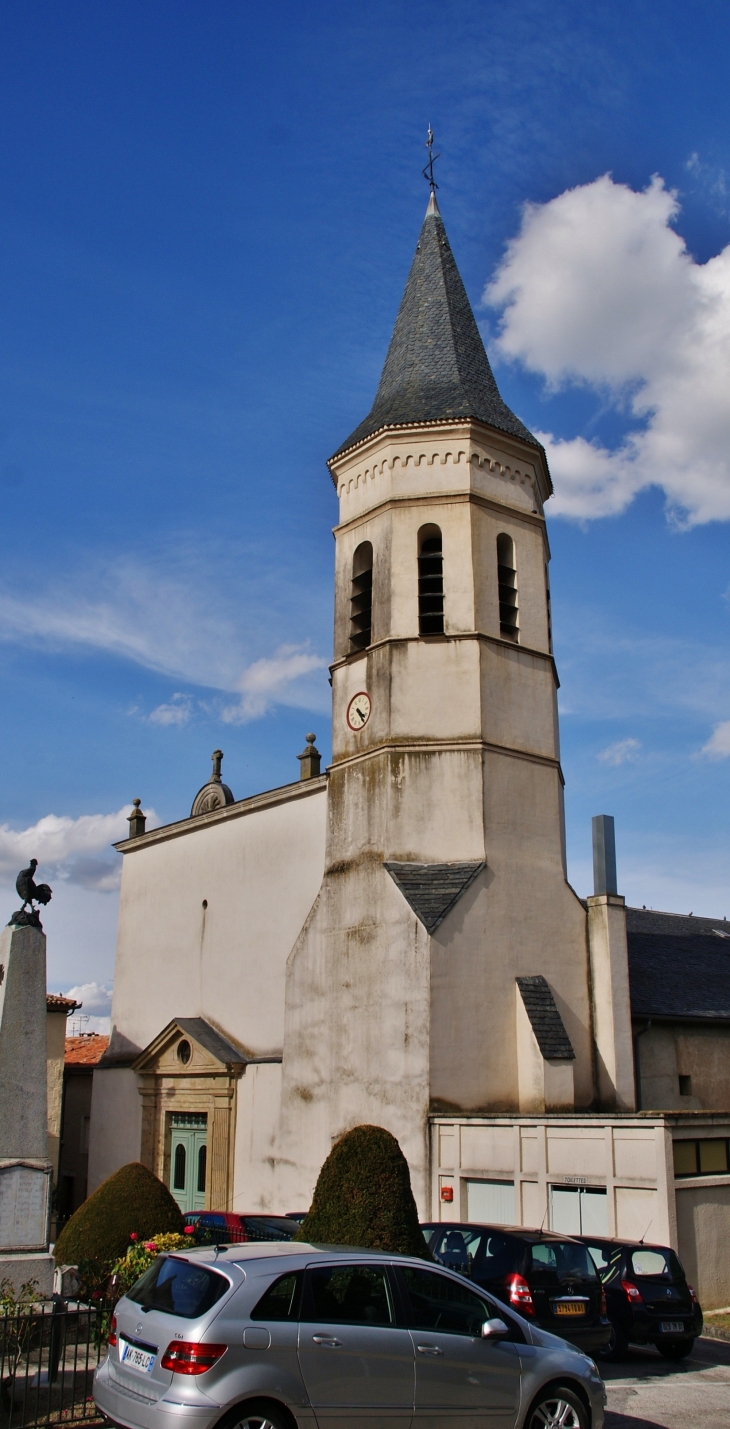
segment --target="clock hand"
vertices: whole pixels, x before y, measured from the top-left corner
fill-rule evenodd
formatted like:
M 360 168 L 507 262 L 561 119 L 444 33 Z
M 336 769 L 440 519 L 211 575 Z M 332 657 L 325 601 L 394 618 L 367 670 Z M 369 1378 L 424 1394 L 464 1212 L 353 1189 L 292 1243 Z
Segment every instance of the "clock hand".
M 360 718 L 362 723 L 364 723 L 365 719 L 365 715 L 364 714 L 360 709 L 356 709 L 355 712 Z

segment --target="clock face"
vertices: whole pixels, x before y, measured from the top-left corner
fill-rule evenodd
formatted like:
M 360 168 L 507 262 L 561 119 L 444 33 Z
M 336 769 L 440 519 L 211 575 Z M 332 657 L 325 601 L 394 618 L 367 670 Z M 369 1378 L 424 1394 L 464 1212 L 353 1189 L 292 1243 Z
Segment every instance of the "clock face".
M 356 694 L 349 703 L 347 711 L 347 720 L 349 727 L 355 731 L 362 729 L 368 721 L 371 713 L 371 701 L 369 695 L 364 691 Z

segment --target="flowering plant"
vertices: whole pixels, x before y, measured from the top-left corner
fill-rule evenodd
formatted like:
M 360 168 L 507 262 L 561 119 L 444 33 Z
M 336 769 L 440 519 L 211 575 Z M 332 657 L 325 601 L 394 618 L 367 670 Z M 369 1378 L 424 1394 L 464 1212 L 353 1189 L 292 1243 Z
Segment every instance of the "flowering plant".
M 155 1236 L 152 1240 L 140 1243 L 138 1233 L 132 1233 L 129 1238 L 130 1244 L 125 1254 L 112 1265 L 110 1274 L 106 1284 L 104 1326 L 105 1336 L 108 1331 L 113 1310 L 118 1300 L 127 1293 L 153 1262 L 159 1253 L 189 1247 L 189 1242 L 185 1236 L 177 1233 L 163 1233 Z

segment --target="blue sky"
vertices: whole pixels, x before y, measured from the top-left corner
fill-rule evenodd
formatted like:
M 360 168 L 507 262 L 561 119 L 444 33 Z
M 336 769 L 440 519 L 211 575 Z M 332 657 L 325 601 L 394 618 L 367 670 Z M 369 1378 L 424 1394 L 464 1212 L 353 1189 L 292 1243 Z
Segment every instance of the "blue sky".
M 590 892 L 590 815 L 616 815 L 620 886 L 631 902 L 730 916 L 728 773 L 730 769 L 730 402 L 730 9 L 716 3 L 560 3 L 369 0 L 368 5 L 164 1 L 25 3 L 0 5 L 0 284 L 0 494 L 5 536 L 0 576 L 1 734 L 0 873 L 9 914 L 16 868 L 36 853 L 55 893 L 46 915 L 51 987 L 85 987 L 86 1011 L 102 1016 L 113 970 L 117 856 L 107 852 L 134 794 L 163 823 L 186 814 L 217 744 L 225 750 L 224 775 L 238 797 L 295 778 L 307 729 L 329 753 L 327 663 L 330 653 L 334 494 L 324 462 L 371 404 L 428 196 L 420 171 L 427 122 L 436 129 L 441 210 L 506 401 L 549 445 L 557 496 L 548 509 L 571 881 Z

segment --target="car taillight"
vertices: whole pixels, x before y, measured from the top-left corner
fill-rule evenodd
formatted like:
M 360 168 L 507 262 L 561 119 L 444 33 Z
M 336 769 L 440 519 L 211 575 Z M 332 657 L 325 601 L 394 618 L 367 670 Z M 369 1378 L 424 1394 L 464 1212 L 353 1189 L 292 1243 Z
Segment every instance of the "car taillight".
M 108 1340 L 109 1346 L 117 1346 L 117 1322 L 116 1315 L 113 1315 L 112 1317 Z
M 511 1273 L 506 1276 L 504 1282 L 509 1294 L 509 1302 L 522 1313 L 526 1315 L 534 1315 L 534 1303 L 528 1283 L 520 1273 Z
M 605 1291 L 601 1286 L 600 1307 L 600 1316 L 606 1316 L 607 1312 L 607 1301 Z
M 691 1300 L 695 1304 L 699 1304 L 698 1298 L 692 1286 L 688 1284 L 687 1287 Z
M 223 1344 L 204 1344 L 180 1341 L 172 1341 L 161 1359 L 161 1367 L 184 1375 L 200 1375 L 210 1369 L 225 1353 L 227 1346 Z
M 621 1285 L 629 1301 L 635 1304 L 641 1302 L 642 1298 L 639 1289 L 631 1282 L 626 1280 L 622 1280 Z

